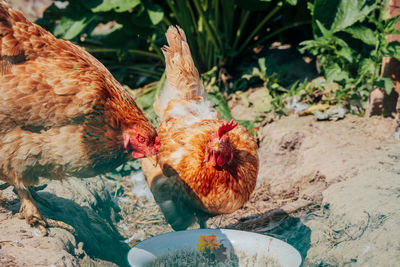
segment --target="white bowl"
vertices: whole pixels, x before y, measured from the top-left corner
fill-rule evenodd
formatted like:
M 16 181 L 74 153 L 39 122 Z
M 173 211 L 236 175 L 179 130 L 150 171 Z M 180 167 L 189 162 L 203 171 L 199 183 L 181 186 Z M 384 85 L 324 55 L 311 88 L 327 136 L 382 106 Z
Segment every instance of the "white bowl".
M 181 231 L 168 233 L 153 237 L 142 242 L 132 248 L 128 254 L 128 261 L 130 265 L 136 267 L 151 266 L 155 266 L 154 261 L 159 258 L 181 253 L 183 251 L 194 251 L 194 253 L 205 253 L 205 250 L 198 247 L 201 238 L 208 237 L 215 235 L 216 239 L 214 243 L 218 248 L 211 251 L 211 253 L 221 253 L 231 260 L 228 266 L 266 266 L 268 265 L 290 267 L 297 267 L 301 265 L 302 259 L 299 252 L 290 245 L 276 238 L 254 233 L 242 231 L 223 229 L 200 229 L 196 230 Z M 210 249 L 206 250 L 210 254 Z

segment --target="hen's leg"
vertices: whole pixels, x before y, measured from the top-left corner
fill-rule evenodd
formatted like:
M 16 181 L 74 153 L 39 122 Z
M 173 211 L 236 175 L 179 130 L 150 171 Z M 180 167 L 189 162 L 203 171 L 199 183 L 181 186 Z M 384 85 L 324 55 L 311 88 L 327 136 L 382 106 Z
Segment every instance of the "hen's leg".
M 46 228 L 47 224 L 39 211 L 35 202 L 32 197 L 30 191 L 21 183 L 18 180 L 15 186 L 14 184 L 15 191 L 16 190 L 21 202 L 20 213 L 19 212 L 20 218 L 25 218 L 26 222 L 31 225 L 38 228 L 42 233 L 43 235 L 47 235 L 47 230 Z
M 61 221 L 58 221 L 48 218 L 45 219 L 41 214 L 37 207 L 37 206 L 31 194 L 32 191 L 38 197 L 43 200 L 51 207 L 50 203 L 39 196 L 37 194 L 34 190 L 28 189 L 24 187 L 19 187 L 18 189 L 15 185 L 16 190 L 21 202 L 20 214 L 20 218 L 25 218 L 27 223 L 37 228 L 41 231 L 44 236 L 48 234 L 46 227 L 50 226 L 51 227 L 55 227 L 64 229 L 70 232 L 76 236 L 76 230 L 71 226 Z
M 199 217 L 198 220 L 199 225 L 200 229 L 207 229 L 207 225 L 206 221 L 207 219 Z

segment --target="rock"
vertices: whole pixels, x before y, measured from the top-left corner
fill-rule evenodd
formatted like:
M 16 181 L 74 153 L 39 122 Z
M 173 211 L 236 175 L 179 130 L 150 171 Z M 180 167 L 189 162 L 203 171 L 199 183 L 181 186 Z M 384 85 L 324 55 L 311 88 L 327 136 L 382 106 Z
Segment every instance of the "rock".
M 341 106 L 336 106 L 338 107 L 333 107 L 329 108 L 326 112 L 315 111 L 314 115 L 317 121 L 326 120 L 337 121 L 335 120 L 343 119 L 348 111 L 344 108 Z
M 308 109 L 310 105 L 309 104 L 301 103 L 299 100 L 299 98 L 296 94 L 295 96 L 287 98 L 286 100 L 287 102 L 286 107 L 288 111 L 290 114 L 293 113 L 295 114 L 300 113 Z
M 370 117 L 370 116 L 377 115 L 382 115 L 383 113 L 383 108 L 384 94 L 382 90 L 378 88 L 374 88 L 370 93 L 367 110 L 366 111 L 366 115 Z

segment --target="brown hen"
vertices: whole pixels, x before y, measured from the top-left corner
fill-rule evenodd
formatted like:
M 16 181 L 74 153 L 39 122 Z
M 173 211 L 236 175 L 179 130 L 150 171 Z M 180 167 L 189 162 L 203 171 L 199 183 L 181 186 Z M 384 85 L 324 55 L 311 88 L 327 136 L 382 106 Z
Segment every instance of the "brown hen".
M 60 180 L 67 176 L 90 177 L 113 169 L 133 157 L 138 158 L 154 154 L 160 146 L 156 131 L 132 98 L 113 77 L 103 65 L 87 52 L 70 42 L 58 39 L 39 26 L 30 22 L 18 11 L 13 10 L 4 3 L 0 3 L 0 175 L 0 179 L 13 186 L 17 192 L 21 201 L 21 213 L 29 224 L 39 226 L 45 233 L 46 222 L 40 213 L 28 187 L 37 183 L 39 177 Z
M 154 105 L 160 124 L 158 132 L 162 145 L 157 156 L 158 166 L 150 158 L 142 159 L 142 169 L 152 192 L 168 223 L 176 230 L 185 229 L 198 219 L 201 227 L 205 227 L 205 219 L 210 216 L 220 214 L 230 213 L 238 209 L 247 202 L 256 185 L 258 169 L 257 143 L 245 128 L 232 122 L 227 122 L 219 118 L 217 113 L 212 107 L 211 103 L 204 98 L 204 89 L 197 70 L 194 64 L 183 30 L 179 28 L 170 27 L 166 34 L 169 46 L 165 46 L 163 50 L 166 62 L 166 70 L 167 80 L 163 90 Z

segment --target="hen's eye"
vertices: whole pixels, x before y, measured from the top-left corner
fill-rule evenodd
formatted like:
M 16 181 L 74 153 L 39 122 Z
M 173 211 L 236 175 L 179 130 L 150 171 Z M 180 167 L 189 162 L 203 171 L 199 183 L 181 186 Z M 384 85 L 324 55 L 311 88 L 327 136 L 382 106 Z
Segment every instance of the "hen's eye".
M 146 139 L 142 136 L 139 135 L 138 138 L 137 138 L 140 143 L 144 143 Z

